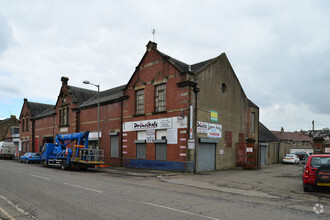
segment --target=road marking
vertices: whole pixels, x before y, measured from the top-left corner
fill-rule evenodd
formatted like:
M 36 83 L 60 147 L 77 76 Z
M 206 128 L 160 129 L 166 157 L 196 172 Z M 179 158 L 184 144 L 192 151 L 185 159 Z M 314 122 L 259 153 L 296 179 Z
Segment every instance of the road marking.
M 13 217 L 5 211 L 5 210 L 0 207 L 0 211 L 6 216 L 9 218 L 7 219 L 14 220 L 16 219 Z
M 50 178 L 40 176 L 32 174 L 28 174 L 31 176 L 43 179 L 48 180 L 50 180 Z
M 63 182 L 65 183 L 64 184 L 72 186 L 79 188 L 81 188 L 87 190 L 93 191 L 99 193 L 104 193 L 101 191 L 97 190 L 85 187 L 72 184 L 68 183 Z
M 173 208 L 159 205 L 151 203 L 144 202 L 140 201 L 140 203 L 147 204 L 145 205 L 153 206 L 166 209 L 179 212 L 186 214 L 192 215 L 204 218 L 215 220 L 219 220 L 219 219 L 211 217 L 198 214 L 189 212 L 187 211 L 185 211 Z
M 15 208 L 21 213 L 32 218 L 32 219 L 36 219 L 35 218 L 34 216 L 29 216 L 29 213 L 24 211 L 24 210 L 20 208 L 16 205 L 14 204 L 5 197 L 1 195 L 0 194 L 0 198 L 4 200 L 13 207 Z

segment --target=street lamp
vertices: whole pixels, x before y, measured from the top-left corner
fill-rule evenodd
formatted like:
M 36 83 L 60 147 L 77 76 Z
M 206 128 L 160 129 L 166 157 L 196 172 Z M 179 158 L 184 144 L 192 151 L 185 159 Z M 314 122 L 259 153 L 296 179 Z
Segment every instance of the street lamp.
M 98 144 L 97 149 L 99 149 L 100 145 L 100 135 L 99 137 L 100 133 L 100 102 L 99 97 L 100 89 L 100 85 L 97 85 L 89 82 L 89 81 L 86 80 L 82 82 L 85 84 L 89 84 L 97 87 L 98 89 L 98 104 L 97 102 L 98 110 Z

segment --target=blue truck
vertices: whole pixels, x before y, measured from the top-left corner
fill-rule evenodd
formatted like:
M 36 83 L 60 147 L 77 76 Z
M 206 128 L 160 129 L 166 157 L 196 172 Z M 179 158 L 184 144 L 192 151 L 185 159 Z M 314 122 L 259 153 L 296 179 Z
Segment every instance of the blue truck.
M 94 167 L 98 165 L 104 165 L 103 157 L 104 158 L 103 150 L 99 149 L 89 148 L 88 145 L 88 139 L 89 131 L 85 132 L 76 133 L 68 134 L 58 134 L 55 139 L 55 143 L 45 143 L 42 147 L 42 151 L 41 162 L 42 166 L 46 167 L 51 166 L 55 166 L 59 167 L 63 170 L 74 168 L 78 168 L 82 170 L 86 170 L 90 167 Z M 73 150 L 67 146 L 73 142 L 77 143 L 74 146 Z

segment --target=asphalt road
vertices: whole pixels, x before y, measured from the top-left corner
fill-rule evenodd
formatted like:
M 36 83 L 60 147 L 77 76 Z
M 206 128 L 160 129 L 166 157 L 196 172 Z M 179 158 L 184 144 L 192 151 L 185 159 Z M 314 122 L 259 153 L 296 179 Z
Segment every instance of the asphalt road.
M 96 170 L 85 171 L 64 171 L 54 168 L 44 168 L 37 164 L 21 164 L 16 161 L 10 161 L 0 160 L 0 218 L 5 219 L 59 219 L 267 219 L 329 219 L 330 215 L 326 214 L 315 214 L 312 209 L 307 210 L 301 209 L 281 196 L 269 197 L 260 193 L 260 196 L 222 191 L 216 189 L 200 187 L 188 184 L 194 182 L 197 176 L 186 176 L 179 175 L 171 179 L 185 179 L 178 184 L 165 181 L 159 177 L 150 177 L 130 176 Z M 208 179 L 208 174 L 203 176 Z

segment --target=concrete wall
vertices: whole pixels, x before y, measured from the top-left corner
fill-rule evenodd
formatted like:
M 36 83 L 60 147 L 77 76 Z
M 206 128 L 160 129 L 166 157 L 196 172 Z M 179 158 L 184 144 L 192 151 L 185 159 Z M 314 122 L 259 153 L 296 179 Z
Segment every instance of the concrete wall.
M 253 138 L 258 140 L 258 131 L 259 111 L 257 108 L 249 107 L 247 98 L 225 54 L 223 54 L 214 60 L 212 65 L 210 65 L 197 75 L 196 80 L 197 84 L 200 89 L 198 96 L 198 121 L 207 122 L 211 122 L 210 113 L 212 111 L 218 112 L 218 122 L 215 123 L 222 125 L 222 136 L 216 146 L 216 169 L 221 169 L 234 168 L 236 165 L 236 144 L 245 139 L 246 138 Z M 225 136 L 226 131 L 232 133 L 232 145 L 230 146 L 226 145 Z M 255 112 L 255 123 L 253 124 L 256 132 L 252 133 L 250 127 L 251 112 Z M 206 134 L 199 134 L 198 137 L 207 137 Z M 224 154 L 219 154 L 220 150 L 223 150 Z M 244 137 L 240 139 L 240 134 Z

